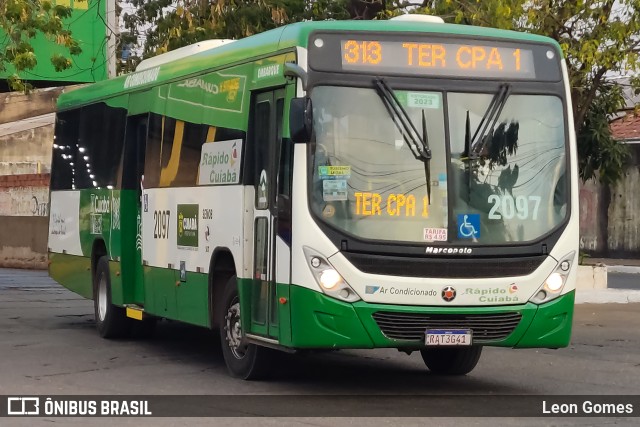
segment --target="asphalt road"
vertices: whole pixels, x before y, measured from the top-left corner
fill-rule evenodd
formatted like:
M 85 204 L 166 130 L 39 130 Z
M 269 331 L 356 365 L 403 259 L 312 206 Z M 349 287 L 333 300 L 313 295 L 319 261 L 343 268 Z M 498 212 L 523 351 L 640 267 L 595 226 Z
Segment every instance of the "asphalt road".
M 538 349 L 524 350 L 486 348 L 476 369 L 466 377 L 449 378 L 430 375 L 417 352 L 410 356 L 393 350 L 327 352 L 301 355 L 285 355 L 269 381 L 247 382 L 231 378 L 227 374 L 216 337 L 209 331 L 172 322 L 162 321 L 153 340 L 104 341 L 95 333 L 92 303 L 55 284 L 42 272 L 0 269 L 0 395 L 120 394 L 135 395 L 237 395 L 239 400 L 244 395 L 356 395 L 365 399 L 372 395 L 432 396 L 449 395 L 640 395 L 640 304 L 585 304 L 576 306 L 573 339 L 569 348 L 557 350 Z M 438 419 L 430 425 L 635 425 L 638 420 L 607 418 L 520 419 L 500 418 L 498 422 L 484 418 Z M 360 425 L 425 425 L 424 420 L 413 418 L 394 418 L 260 418 L 259 425 L 311 425 L 332 426 L 337 424 Z M 1 425 L 105 425 L 107 419 L 12 419 L 0 420 Z M 241 426 L 257 424 L 254 418 L 226 418 L 208 419 L 190 418 L 189 425 L 233 424 Z M 120 418 L 117 422 L 123 425 L 176 425 L 176 420 L 160 417 L 147 424 L 132 418 Z M 323 407 L 318 407 L 317 416 L 323 416 Z M 488 404 L 501 404 L 499 398 Z

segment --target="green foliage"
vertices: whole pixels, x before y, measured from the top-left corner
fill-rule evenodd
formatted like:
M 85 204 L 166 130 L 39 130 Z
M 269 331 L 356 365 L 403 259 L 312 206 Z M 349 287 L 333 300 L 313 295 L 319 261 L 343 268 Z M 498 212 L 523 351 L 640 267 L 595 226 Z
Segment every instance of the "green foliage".
M 68 49 L 70 55 L 77 55 L 82 52 L 79 44 L 72 37 L 71 32 L 66 29 L 63 20 L 71 16 L 71 8 L 59 5 L 55 5 L 49 0 L 6 0 L 0 2 L 0 30 L 6 34 L 0 54 L 0 70 L 6 70 L 9 63 L 16 72 L 8 80 L 9 86 L 14 90 L 26 91 L 32 87 L 28 84 L 23 82 L 18 74 L 22 71 L 32 69 L 37 65 L 38 61 L 31 45 L 31 40 L 39 33 Z M 49 58 L 56 71 L 62 71 L 72 67 L 72 62 L 69 58 L 59 54 L 54 54 Z
M 552 37 L 560 43 L 567 61 L 580 163 L 580 173 L 583 180 L 597 178 L 606 183 L 613 183 L 621 177 L 623 166 L 629 155 L 626 147 L 614 141 L 609 129 L 609 120 L 624 104 L 622 92 L 607 82 L 607 75 L 636 74 L 640 71 L 640 0 L 443 0 L 425 1 L 421 12 L 438 14 L 452 22 L 531 32 Z M 631 78 L 631 86 L 636 90 L 640 90 L 640 80 Z
M 613 184 L 621 178 L 623 173 L 625 164 L 629 156 L 629 150 L 627 146 L 619 143 L 613 139 L 610 128 L 608 119 L 610 112 L 619 110 L 624 105 L 620 86 L 609 83 L 601 85 L 598 98 L 591 105 L 585 116 L 585 120 L 580 132 L 577 136 L 578 142 L 579 165 L 580 177 L 584 181 L 595 178 L 606 184 Z
M 131 4 L 135 7 L 135 13 L 122 15 L 126 31 L 126 43 L 136 43 L 139 35 L 146 37 L 146 42 L 143 47 L 143 57 L 149 57 L 200 41 L 213 38 L 237 39 L 287 24 L 304 20 L 357 19 L 373 19 L 383 13 L 388 2 L 372 0 L 176 0 L 131 0 Z

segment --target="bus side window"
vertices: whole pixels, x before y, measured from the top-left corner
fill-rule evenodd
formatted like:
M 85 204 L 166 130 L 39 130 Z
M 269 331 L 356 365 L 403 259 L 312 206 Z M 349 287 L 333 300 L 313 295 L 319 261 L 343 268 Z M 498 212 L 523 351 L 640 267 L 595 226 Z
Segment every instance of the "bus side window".
M 80 115 L 81 117 L 79 129 L 78 146 L 74 163 L 75 171 L 75 188 L 116 188 L 118 184 L 118 170 L 121 162 L 123 151 L 126 116 L 126 109 L 109 107 L 104 102 L 83 107 Z
M 288 138 L 285 140 L 282 135 L 283 120 L 284 98 L 281 98 L 276 101 L 276 114 L 277 136 L 277 140 L 280 148 L 279 153 L 279 163 L 278 186 L 278 194 L 288 198 L 291 194 L 291 182 L 293 146 L 292 143 Z
M 80 121 L 80 109 L 57 113 L 56 117 L 55 132 L 55 136 L 52 159 L 51 186 L 51 190 L 68 190 L 75 189 L 75 182 L 72 164 L 74 159 L 76 158 L 78 133 Z
M 144 170 L 144 152 L 147 135 L 148 116 L 145 114 L 127 117 L 127 123 L 125 141 L 125 153 L 122 170 L 122 188 L 125 189 L 141 191 L 140 180 Z
M 205 142 L 207 136 L 208 126 L 189 122 L 184 122 L 184 128 L 181 142 L 180 140 L 179 162 L 169 185 L 173 187 L 189 187 L 197 185 L 199 165 L 201 156 L 202 146 Z
M 269 169 L 268 165 L 270 160 L 269 156 L 270 118 L 271 105 L 268 101 L 257 103 L 255 110 L 255 116 L 253 136 L 253 142 L 254 155 L 253 157 L 254 169 L 253 173 L 256 199 L 255 200 L 255 207 L 258 209 L 267 209 L 269 206 L 269 197 L 260 191 L 261 182 L 261 178 L 269 180 L 266 173 Z M 268 182 L 262 184 L 267 184 L 268 189 Z M 265 173 L 263 177 L 263 170 Z
M 147 138 L 144 177 L 144 181 L 145 188 L 156 188 L 160 186 L 161 171 L 164 165 L 169 162 L 175 130 L 175 120 L 152 112 L 149 116 L 149 124 Z
M 82 108 L 82 123 L 80 127 L 80 132 L 78 153 L 76 171 L 78 177 L 82 176 L 78 169 L 86 171 L 85 188 L 116 188 L 118 183 L 118 170 L 122 157 L 124 142 L 124 135 L 126 119 L 126 110 L 122 108 L 114 108 L 101 103 Z M 85 170 L 82 166 L 86 166 Z

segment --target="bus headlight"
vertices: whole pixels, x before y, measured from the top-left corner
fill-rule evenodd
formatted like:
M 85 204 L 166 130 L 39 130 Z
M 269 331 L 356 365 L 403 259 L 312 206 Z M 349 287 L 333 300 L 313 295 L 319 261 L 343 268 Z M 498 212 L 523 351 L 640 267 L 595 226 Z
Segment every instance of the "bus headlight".
M 546 280 L 544 286 L 547 289 L 551 292 L 557 292 L 563 288 L 564 284 L 564 277 L 560 274 L 554 271 Z
M 343 280 L 337 271 L 333 269 L 328 269 L 321 272 L 319 280 L 320 284 L 324 289 L 331 290 Z
M 308 265 L 322 291 L 327 295 L 340 300 L 348 302 L 354 302 L 361 299 L 357 293 L 351 288 L 343 278 L 328 261 L 328 260 L 313 249 L 304 246 L 303 249 Z
M 547 302 L 560 296 L 571 270 L 571 267 L 575 257 L 575 251 L 573 251 L 561 259 L 558 263 L 555 269 L 547 278 L 540 288 L 536 292 L 530 301 L 539 304 Z

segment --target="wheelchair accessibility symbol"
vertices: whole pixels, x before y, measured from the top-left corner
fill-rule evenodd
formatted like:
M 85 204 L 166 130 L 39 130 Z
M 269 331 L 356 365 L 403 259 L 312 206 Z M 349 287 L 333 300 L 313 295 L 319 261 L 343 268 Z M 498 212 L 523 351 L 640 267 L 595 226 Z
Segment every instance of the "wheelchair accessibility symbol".
M 461 239 L 475 239 L 480 237 L 480 214 L 457 214 L 458 233 L 457 237 Z

